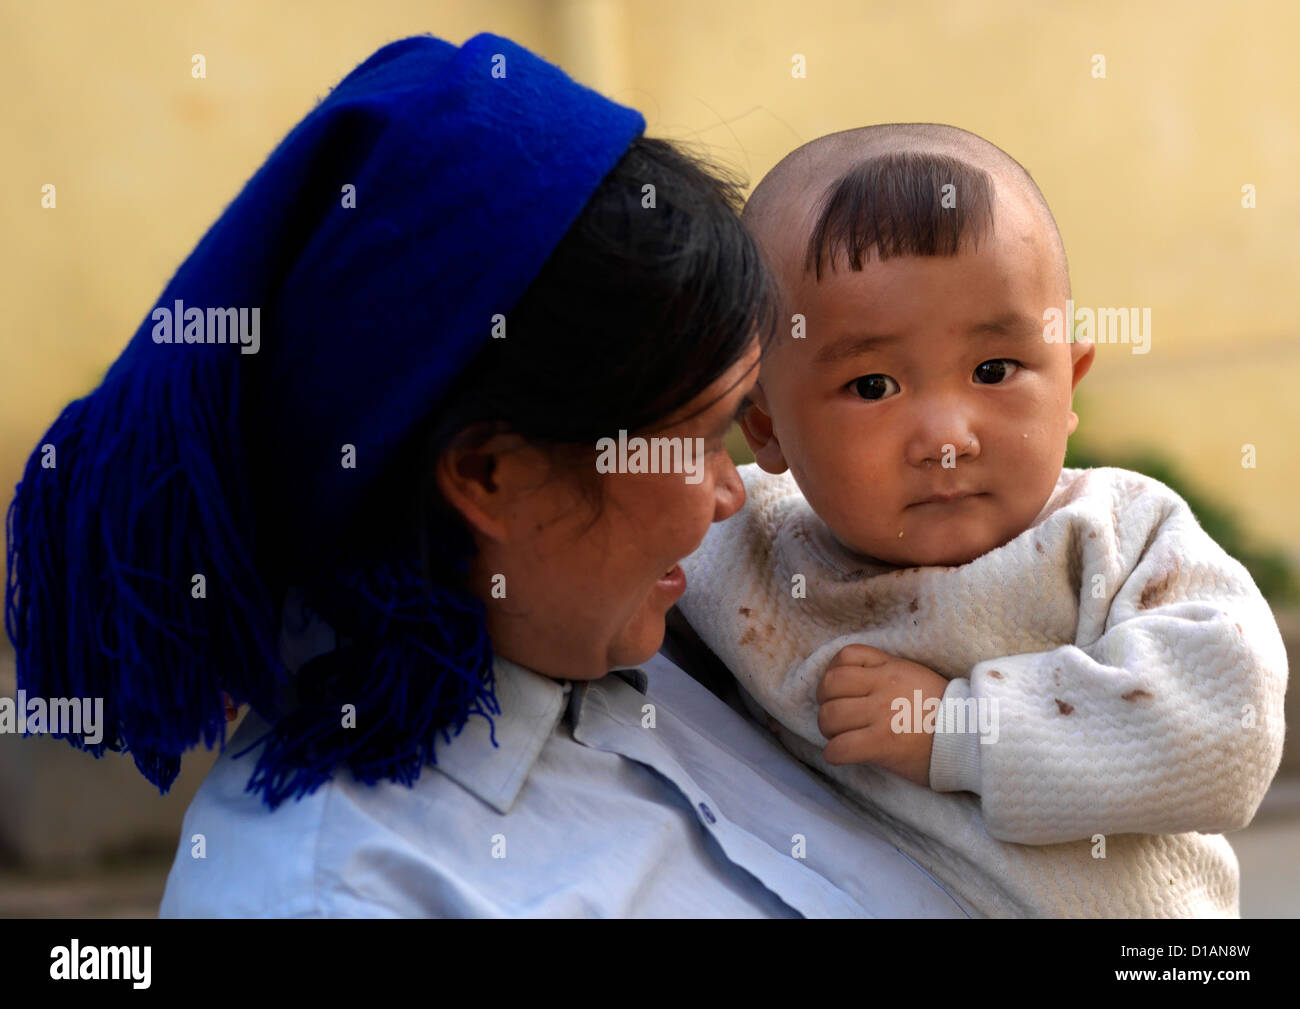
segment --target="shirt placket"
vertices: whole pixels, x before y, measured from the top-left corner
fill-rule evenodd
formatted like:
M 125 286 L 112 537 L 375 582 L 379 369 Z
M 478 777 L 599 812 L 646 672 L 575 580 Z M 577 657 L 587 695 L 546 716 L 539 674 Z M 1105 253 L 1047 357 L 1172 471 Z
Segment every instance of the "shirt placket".
M 619 679 L 608 679 L 575 685 L 570 710 L 573 738 L 582 745 L 628 758 L 652 768 L 675 786 L 694 810 L 698 822 L 715 840 L 728 859 L 749 873 L 790 907 L 806 917 L 872 917 L 861 905 L 820 875 L 730 821 L 718 805 L 656 739 L 653 730 L 641 728 L 641 705 L 646 698 Z

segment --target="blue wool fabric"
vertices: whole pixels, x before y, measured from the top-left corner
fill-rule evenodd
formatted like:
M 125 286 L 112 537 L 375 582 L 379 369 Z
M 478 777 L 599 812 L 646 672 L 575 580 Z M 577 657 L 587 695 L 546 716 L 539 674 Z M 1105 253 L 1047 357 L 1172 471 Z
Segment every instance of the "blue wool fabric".
M 93 754 L 127 750 L 148 779 L 166 792 L 190 746 L 226 743 L 222 691 L 251 704 L 275 726 L 250 782 L 271 805 L 314 789 L 344 763 L 363 780 L 411 780 L 469 715 L 492 713 L 491 655 L 478 599 L 426 583 L 410 550 L 375 556 L 349 546 L 358 509 L 491 334 L 494 316 L 509 313 L 601 182 L 645 126 L 639 113 L 606 100 L 507 39 L 483 34 L 458 47 L 425 35 L 386 45 L 345 78 L 281 143 L 184 262 L 97 390 L 67 406 L 33 452 L 9 510 L 5 620 L 17 657 L 18 685 L 34 697 L 103 697 L 105 738 L 97 745 L 74 733 L 62 737 Z M 314 604 L 349 618 L 352 634 L 334 654 L 308 666 L 307 685 L 290 681 L 276 649 L 283 582 L 313 566 Z M 463 565 L 463 550 L 448 535 L 433 551 Z M 356 728 L 340 728 L 342 705 L 354 707 Z

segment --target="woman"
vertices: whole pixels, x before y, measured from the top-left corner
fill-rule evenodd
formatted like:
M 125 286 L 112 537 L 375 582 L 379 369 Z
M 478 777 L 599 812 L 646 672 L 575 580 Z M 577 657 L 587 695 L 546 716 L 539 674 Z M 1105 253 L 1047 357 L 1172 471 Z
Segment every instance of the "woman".
M 68 407 L 42 443 L 57 445 L 58 468 L 45 469 L 34 454 L 12 509 L 7 623 L 18 654 L 19 684 L 30 692 L 106 697 L 107 739 L 165 791 L 189 745 L 222 741 L 223 753 L 190 807 L 162 907 L 163 915 L 962 915 L 933 880 L 882 842 L 754 727 L 655 653 L 684 580 L 677 563 L 744 500 L 722 439 L 755 377 L 769 281 L 734 212 L 738 192 L 666 144 L 642 139 L 642 117 L 592 93 L 509 41 L 482 34 L 459 48 L 425 36 L 388 45 L 350 75 L 290 134 L 192 254 L 98 391 Z M 604 472 L 596 464 L 600 438 L 675 438 L 682 473 Z M 212 339 L 213 308 L 260 308 L 233 348 Z M 253 710 L 225 747 L 223 693 Z

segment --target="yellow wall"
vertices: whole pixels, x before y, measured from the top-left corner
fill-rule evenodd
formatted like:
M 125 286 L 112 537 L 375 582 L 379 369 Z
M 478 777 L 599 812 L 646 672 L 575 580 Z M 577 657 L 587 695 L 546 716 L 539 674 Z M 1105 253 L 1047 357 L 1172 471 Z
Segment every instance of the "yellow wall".
M 982 134 L 1017 157 L 1036 176 L 1056 214 L 1070 254 L 1077 304 L 1151 308 L 1152 352 L 1138 357 L 1121 346 L 1103 346 L 1080 400 L 1084 436 L 1099 446 L 1160 446 L 1241 514 L 1258 534 L 1300 552 L 1300 513 L 1291 505 L 1300 481 L 1300 452 L 1294 447 L 1300 367 L 1296 289 L 1300 263 L 1300 60 L 1300 7 L 1286 0 L 1271 2 L 859 2 L 752 0 L 355 0 L 71 3 L 6 0 L 0 14 L 0 140 L 7 176 L 0 208 L 0 291 L 7 323 L 0 331 L 0 478 L 11 487 L 27 453 L 65 400 L 89 390 L 146 313 L 168 277 L 270 149 L 333 83 L 384 41 L 425 30 L 458 42 L 483 29 L 509 35 L 647 114 L 651 133 L 694 141 L 754 181 L 793 146 L 830 131 L 881 121 L 946 121 Z M 41 185 L 57 185 L 58 209 L 40 209 Z M 1244 443 L 1257 446 L 1258 469 L 1240 467 Z M 190 57 L 205 54 L 207 79 L 192 79 Z M 1257 186 L 1257 209 L 1240 206 L 1244 183 Z M 807 58 L 807 79 L 790 76 L 795 53 Z M 1106 79 L 1090 74 L 1094 53 L 1106 56 Z

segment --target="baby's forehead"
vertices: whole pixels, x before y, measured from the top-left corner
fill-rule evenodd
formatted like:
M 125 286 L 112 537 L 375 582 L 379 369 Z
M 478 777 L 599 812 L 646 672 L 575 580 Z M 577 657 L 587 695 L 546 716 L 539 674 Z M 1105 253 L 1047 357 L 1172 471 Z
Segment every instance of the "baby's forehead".
M 1069 289 L 1065 255 L 1054 220 L 1035 186 L 992 158 L 976 158 L 953 145 L 934 145 L 921 150 L 885 144 L 864 150 L 862 145 L 827 145 L 789 155 L 757 188 L 745 212 L 747 222 L 785 286 L 822 278 L 826 269 L 848 265 L 857 270 L 870 256 L 950 256 L 997 236 L 1018 242 L 1033 261 L 1046 261 Z

